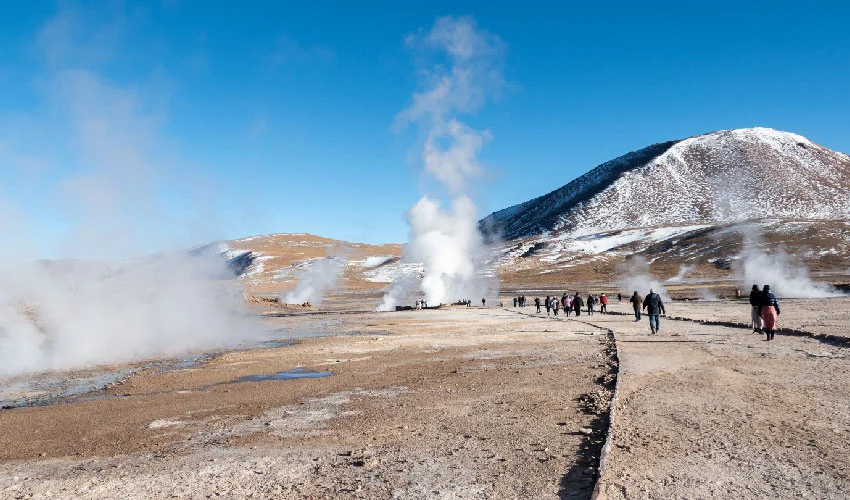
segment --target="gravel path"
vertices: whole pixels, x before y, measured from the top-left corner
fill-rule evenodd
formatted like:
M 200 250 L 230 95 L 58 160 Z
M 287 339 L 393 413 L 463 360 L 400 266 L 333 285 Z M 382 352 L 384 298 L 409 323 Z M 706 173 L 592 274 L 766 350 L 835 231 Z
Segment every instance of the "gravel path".
M 700 325 L 692 322 L 662 320 L 661 335 L 650 336 L 647 320 L 637 323 L 625 316 L 597 315 L 587 318 L 594 324 L 614 330 L 620 352 L 620 379 L 610 451 L 600 484 L 600 498 L 614 499 L 627 498 L 847 498 L 850 494 L 850 459 L 847 444 L 850 440 L 850 386 L 850 349 L 803 337 L 778 335 L 772 343 L 741 328 Z

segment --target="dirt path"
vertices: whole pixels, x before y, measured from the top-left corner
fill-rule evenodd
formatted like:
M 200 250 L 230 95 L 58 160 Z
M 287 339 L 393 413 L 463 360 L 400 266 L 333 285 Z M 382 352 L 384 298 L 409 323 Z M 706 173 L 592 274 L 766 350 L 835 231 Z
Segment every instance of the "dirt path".
M 778 319 L 778 328 L 787 328 L 822 335 L 831 335 L 839 337 L 850 337 L 850 297 L 836 297 L 827 299 L 780 299 L 782 313 Z M 737 323 L 748 323 L 750 318 L 750 307 L 747 300 L 727 300 L 714 302 L 674 302 L 668 305 L 668 311 L 670 315 L 702 321 L 717 321 Z
M 554 322 L 493 308 L 341 316 L 337 318 L 278 318 L 285 328 L 326 328 L 337 333 L 355 332 L 359 334 L 310 339 L 284 348 L 229 353 L 197 367 L 163 373 L 145 372 L 87 402 L 0 411 L 0 497 L 5 498 L 332 498 L 554 498 L 589 498 L 596 476 L 597 453 L 604 437 L 604 422 L 586 408 L 594 401 L 584 395 L 598 393 L 610 379 L 606 337 L 599 329 L 573 322 Z M 269 374 L 299 367 L 334 375 L 314 379 L 246 381 L 241 377 Z
M 807 338 L 779 335 L 772 343 L 741 328 L 706 326 L 690 322 L 662 320 L 661 335 L 649 336 L 647 320 L 637 323 L 626 316 L 596 316 L 584 318 L 615 331 L 620 354 L 619 394 L 614 406 L 614 421 L 610 451 L 600 484 L 600 498 L 614 499 L 623 498 L 847 498 L 850 493 L 850 457 L 847 452 L 850 439 L 850 349 Z

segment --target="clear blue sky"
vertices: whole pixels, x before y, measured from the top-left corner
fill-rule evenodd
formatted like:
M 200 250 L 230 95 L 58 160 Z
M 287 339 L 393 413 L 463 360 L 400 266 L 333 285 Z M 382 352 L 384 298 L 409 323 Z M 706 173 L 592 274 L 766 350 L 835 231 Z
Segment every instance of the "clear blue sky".
M 402 215 L 424 192 L 416 130 L 392 131 L 394 117 L 409 104 L 417 83 L 413 57 L 403 41 L 406 34 L 428 29 L 439 15 L 470 15 L 481 28 L 499 36 L 507 47 L 505 75 L 512 87 L 466 121 L 493 134 L 480 156 L 489 173 L 475 190 L 482 216 L 553 190 L 605 161 L 648 144 L 722 129 L 763 126 L 796 132 L 836 150 L 850 152 L 850 3 L 846 2 L 450 2 L 242 2 L 167 0 L 151 2 L 5 2 L 0 9 L 0 200 L 0 226 L 27 225 L 35 252 L 47 256 L 76 252 L 56 243 L 95 213 L 94 231 L 140 225 L 133 237 L 153 245 L 274 232 L 308 232 L 357 242 L 404 242 L 408 231 Z M 112 183 L 103 201 L 97 183 L 86 176 Z

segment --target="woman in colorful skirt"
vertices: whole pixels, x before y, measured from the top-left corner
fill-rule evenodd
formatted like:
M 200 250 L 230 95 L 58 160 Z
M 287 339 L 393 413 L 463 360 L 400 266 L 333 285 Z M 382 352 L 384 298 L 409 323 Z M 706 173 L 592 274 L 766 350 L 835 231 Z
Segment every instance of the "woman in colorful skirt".
M 779 305 L 775 296 L 770 290 L 769 285 L 765 285 L 761 294 L 759 313 L 763 324 L 763 328 L 767 336 L 766 340 L 770 341 L 774 339 L 776 327 L 776 321 L 780 311 Z

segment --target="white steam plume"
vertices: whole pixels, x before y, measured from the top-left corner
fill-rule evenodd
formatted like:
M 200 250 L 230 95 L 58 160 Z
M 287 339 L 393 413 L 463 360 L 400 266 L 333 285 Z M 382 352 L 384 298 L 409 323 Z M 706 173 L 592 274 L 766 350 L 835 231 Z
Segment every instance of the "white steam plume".
M 478 131 L 459 121 L 456 115 L 472 113 L 481 108 L 489 98 L 497 96 L 504 84 L 501 69 L 503 46 L 499 38 L 478 28 L 472 18 L 443 17 L 437 20 L 428 34 L 409 36 L 406 41 L 408 46 L 426 53 L 435 53 L 444 59 L 423 71 L 422 91 L 414 94 L 411 105 L 397 117 L 397 127 L 414 122 L 427 132 L 422 156 L 425 172 L 437 180 L 451 200 L 447 208 L 435 197 L 423 196 L 406 215 L 410 227 L 409 242 L 404 248 L 404 262 L 424 264 L 424 275 L 420 288 L 429 304 L 438 304 L 465 298 L 476 300 L 486 295 L 490 286 L 481 268 L 487 256 L 479 228 L 477 209 L 468 192 L 470 179 L 481 175 L 484 169 L 477 159 L 478 152 L 491 137 L 488 131 Z M 411 297 L 410 279 L 403 279 L 393 285 L 378 310 L 390 310 L 398 303 Z
M 667 282 L 679 282 L 683 281 L 685 277 L 693 271 L 697 267 L 693 265 L 689 265 L 681 264 L 678 272 L 676 276 L 668 279 Z
M 618 275 L 618 286 L 622 291 L 627 292 L 623 295 L 630 296 L 635 290 L 642 296 L 646 296 L 651 288 L 662 297 L 662 300 L 666 302 L 671 300 L 664 285 L 650 273 L 648 262 L 643 257 L 638 255 L 618 265 L 617 273 Z
M 814 282 L 810 277 L 808 268 L 803 263 L 789 255 L 781 248 L 776 249 L 771 255 L 762 250 L 763 245 L 760 229 L 756 224 L 749 224 L 740 228 L 743 238 L 743 249 L 739 259 L 733 262 L 733 270 L 742 287 L 748 288 L 753 284 L 757 284 L 760 289 L 764 285 L 770 285 L 771 291 L 779 297 L 810 298 L 817 298 L 837 296 L 842 295 L 828 284 Z
M 346 265 L 346 260 L 336 257 L 328 257 L 320 259 L 314 259 L 298 274 L 298 282 L 295 289 L 283 295 L 283 302 L 291 304 L 301 304 L 308 301 L 313 305 L 320 305 L 326 293 L 336 285 Z
M 0 260 L 4 266 L 0 271 L 0 375 L 118 362 L 153 356 L 172 355 L 191 349 L 234 345 L 258 333 L 258 326 L 244 314 L 241 289 L 221 257 L 185 251 L 138 258 L 156 248 L 179 248 L 192 227 L 178 223 L 180 209 L 193 213 L 198 207 L 178 204 L 197 190 L 171 171 L 162 153 L 171 149 L 160 133 L 166 115 L 157 102 L 162 89 L 110 81 L 89 70 L 71 65 L 84 61 L 98 30 L 88 26 L 84 11 L 62 12 L 45 26 L 41 38 L 47 61 L 41 87 L 49 111 L 26 120 L 26 133 L 14 133 L 15 127 L 1 122 L 0 185 L 13 188 L 0 204 L 6 214 L 0 217 Z M 51 193 L 51 204 L 15 202 L 13 191 Z M 40 261 L 36 249 L 49 245 L 53 256 L 86 258 Z M 27 151 L 39 151 L 38 170 L 31 170 Z M 32 224 L 3 224 L 8 213 Z M 46 221 L 61 221 L 62 232 L 58 232 Z

